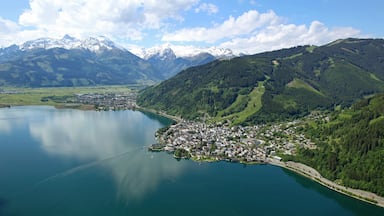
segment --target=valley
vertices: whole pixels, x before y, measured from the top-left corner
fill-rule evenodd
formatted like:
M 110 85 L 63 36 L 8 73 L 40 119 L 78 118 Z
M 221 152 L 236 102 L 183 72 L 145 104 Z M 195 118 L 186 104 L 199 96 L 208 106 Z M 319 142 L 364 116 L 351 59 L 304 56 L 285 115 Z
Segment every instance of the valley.
M 176 120 L 176 124 L 159 130 L 156 135 L 158 143 L 148 148 L 153 151 L 166 151 L 172 153 L 177 159 L 190 158 L 197 161 L 228 161 L 246 163 L 271 163 L 286 167 L 292 163 L 304 164 L 317 170 L 320 175 L 341 187 L 356 188 L 372 192 L 382 197 L 384 193 L 382 160 L 383 150 L 383 117 L 384 67 L 382 59 L 383 39 L 344 39 L 320 47 L 304 46 L 247 56 L 216 60 L 183 70 L 170 78 L 162 81 L 160 76 L 150 82 L 146 79 L 139 79 L 145 82 L 128 82 L 118 74 L 105 76 L 102 82 L 96 81 L 105 75 L 94 79 L 90 76 L 88 81 L 81 79 L 70 79 L 73 87 L 41 87 L 43 79 L 38 79 L 41 84 L 30 85 L 35 78 L 28 72 L 24 74 L 30 78 L 22 80 L 29 84 L 16 87 L 5 85 L 0 90 L 0 107 L 8 107 L 26 105 L 41 105 L 99 111 L 137 109 L 165 116 Z M 103 64 L 115 67 L 123 60 L 113 58 L 108 47 L 104 48 Z M 175 68 L 174 64 L 163 60 L 162 70 L 167 71 L 166 67 Z M 105 81 L 107 77 L 120 80 L 112 85 L 99 85 L 111 82 Z M 33 65 L 49 69 L 46 64 L 36 61 Z M 48 49 L 52 53 L 68 52 L 61 49 Z M 169 49 L 166 54 L 173 59 L 177 59 Z M 19 80 L 19 75 L 11 74 L 12 79 Z M 379 203 L 365 196 L 367 202 Z M 37 49 L 39 59 L 43 50 Z M 162 59 L 160 55 L 151 57 Z M 114 68 L 121 73 L 122 68 Z M 114 85 L 120 82 L 125 85 Z M 91 54 L 98 56 L 99 52 Z
M 157 49 L 148 51 L 142 50 L 144 53 L 136 55 L 103 36 L 91 37 L 82 40 L 66 35 L 62 39 L 42 38 L 25 42 L 22 44 L 0 48 L 0 86 L 31 87 L 76 87 L 102 85 L 152 85 L 169 78 L 181 71 L 190 67 L 206 64 L 217 59 L 226 58 L 231 58 L 235 56 L 230 50 L 220 49 L 202 49 L 188 55 L 176 56 L 175 52 L 169 47 L 161 47 Z
M 22 88 L 6 87 L 0 89 L 0 106 L 6 107 L 17 106 L 27 106 L 31 105 L 48 106 L 54 106 L 60 108 L 72 108 L 89 110 L 100 109 L 113 109 L 117 105 L 123 105 L 124 109 L 133 108 L 138 90 L 143 86 L 133 85 L 123 86 L 106 86 L 84 87 L 71 87 L 49 88 Z

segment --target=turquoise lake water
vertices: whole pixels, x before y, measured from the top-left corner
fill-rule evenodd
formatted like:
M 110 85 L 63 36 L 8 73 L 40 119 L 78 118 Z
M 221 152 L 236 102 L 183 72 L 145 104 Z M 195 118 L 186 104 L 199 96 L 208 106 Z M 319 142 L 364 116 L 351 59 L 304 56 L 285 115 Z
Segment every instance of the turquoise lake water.
M 199 163 L 188 160 L 176 160 L 168 153 L 152 153 L 147 151 L 147 147 L 155 142 L 154 134 L 157 129 L 170 123 L 168 119 L 135 111 L 101 112 L 73 110 L 58 110 L 51 107 L 16 107 L 9 109 L 0 109 L 0 216 L 90 215 L 222 215 L 384 215 L 384 209 L 348 197 L 332 191 L 308 179 L 279 167 L 268 165 L 259 165 L 245 166 L 241 164 L 223 162 L 213 163 Z

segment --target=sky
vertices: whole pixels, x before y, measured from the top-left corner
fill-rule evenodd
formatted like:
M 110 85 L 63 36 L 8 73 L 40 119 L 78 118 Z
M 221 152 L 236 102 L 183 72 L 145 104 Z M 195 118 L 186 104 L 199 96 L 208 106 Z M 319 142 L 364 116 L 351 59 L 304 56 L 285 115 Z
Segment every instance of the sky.
M 380 0 L 160 0 L 31 0 L 3 0 L 0 9 L 0 47 L 4 47 L 43 37 L 60 38 L 67 34 L 80 39 L 92 36 L 104 36 L 134 52 L 142 48 L 150 48 L 156 46 L 173 46 L 187 49 L 195 47 L 213 47 L 228 48 L 237 53 L 251 54 L 300 45 L 322 45 L 337 39 L 350 37 L 369 38 L 384 38 L 384 14 L 382 10 L 384 6 L 384 1 Z

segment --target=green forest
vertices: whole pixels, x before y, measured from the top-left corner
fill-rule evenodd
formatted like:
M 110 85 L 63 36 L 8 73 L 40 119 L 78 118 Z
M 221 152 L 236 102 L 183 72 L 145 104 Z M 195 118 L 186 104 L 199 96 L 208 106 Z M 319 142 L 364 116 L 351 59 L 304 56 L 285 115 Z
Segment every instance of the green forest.
M 229 119 L 238 124 L 255 124 L 279 121 L 305 116 L 313 110 L 331 110 L 336 106 L 347 107 L 357 100 L 365 96 L 377 93 L 384 92 L 384 49 L 383 51 L 384 40 L 376 39 L 345 39 L 326 45 L 318 47 L 310 46 L 302 46 L 227 60 L 218 60 L 202 66 L 193 67 L 183 71 L 170 79 L 142 91 L 138 97 L 138 105 L 158 110 L 187 119 L 192 119 L 210 117 L 219 121 Z
M 303 129 L 312 140 L 316 140 L 317 149 L 313 150 L 305 149 L 299 149 L 296 157 L 285 157 L 288 159 L 304 163 L 316 169 L 325 177 L 340 183 L 346 186 L 370 191 L 374 192 L 381 196 L 384 196 L 384 101 L 384 93 L 371 98 L 363 100 L 355 104 L 350 108 L 333 113 L 328 121 L 319 121 L 308 123 Z

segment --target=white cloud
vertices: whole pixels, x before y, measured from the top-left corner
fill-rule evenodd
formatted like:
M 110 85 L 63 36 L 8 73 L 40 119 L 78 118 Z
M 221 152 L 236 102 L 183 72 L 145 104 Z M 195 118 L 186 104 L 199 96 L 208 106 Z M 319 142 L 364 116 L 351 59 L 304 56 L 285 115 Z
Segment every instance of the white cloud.
M 308 44 L 319 45 L 341 38 L 352 37 L 356 37 L 360 36 L 360 31 L 350 27 L 342 27 L 330 29 L 322 23 L 318 21 L 313 21 L 309 26 L 303 25 L 288 24 L 284 22 L 285 19 L 277 15 L 272 11 L 265 13 L 260 13 L 254 10 L 250 10 L 235 18 L 231 16 L 227 20 L 222 23 L 209 28 L 199 27 L 179 30 L 175 32 L 168 33 L 163 36 L 162 40 L 170 42 L 189 42 L 222 43 L 218 46 L 224 48 L 229 48 L 237 52 L 241 52 L 251 54 L 264 51 L 267 51 L 299 45 L 304 45 Z
M 250 4 L 253 5 L 257 5 L 256 1 L 254 0 L 250 0 Z
M 208 13 L 209 15 L 213 14 L 218 13 L 219 10 L 217 6 L 213 4 L 209 3 L 203 3 L 198 6 L 200 7 L 195 8 L 195 12 L 197 13 L 204 12 Z
M 19 26 L 22 28 L 17 34 L 33 36 L 30 39 L 41 37 L 61 37 L 66 34 L 81 38 L 91 35 L 103 35 L 113 38 L 123 38 L 131 40 L 142 40 L 145 36 L 145 31 L 149 29 L 153 29 L 157 30 L 165 26 L 170 20 L 179 21 L 183 20 L 181 13 L 192 8 L 199 0 L 166 0 L 162 1 L 146 0 L 81 0 L 73 1 L 51 0 L 34 0 L 29 2 L 30 8 L 26 10 L 20 15 L 18 24 L 6 22 L 0 18 L 0 27 L 7 26 L 0 29 L 0 37 L 10 33 L 10 31 L 4 32 L 5 30 Z
M 162 1 L 148 0 L 72 0 L 68 1 L 56 0 L 31 0 L 29 8 L 20 15 L 18 24 L 0 17 L 0 47 L 7 46 L 14 43 L 18 44 L 28 40 L 44 37 L 60 38 L 66 34 L 79 38 L 97 35 L 102 35 L 110 38 L 115 41 L 123 41 L 124 46 L 132 41 L 140 41 L 145 45 L 147 39 L 151 38 L 150 44 L 157 44 L 156 39 L 160 38 L 162 42 L 176 42 L 185 46 L 193 44 L 213 46 L 218 46 L 224 48 L 229 48 L 236 52 L 253 53 L 304 44 L 313 44 L 318 45 L 340 38 L 361 36 L 359 30 L 349 27 L 334 27 L 330 28 L 318 21 L 313 21 L 309 24 L 293 24 L 287 23 L 287 19 L 279 16 L 273 11 L 269 11 L 262 13 L 255 10 L 249 10 L 238 16 L 231 16 L 218 24 L 214 19 L 206 23 L 214 23 L 209 27 L 177 28 L 185 21 L 189 22 L 187 13 L 206 13 L 211 14 L 220 12 L 216 5 L 198 0 L 166 0 Z
M 266 26 L 273 25 L 278 22 L 280 18 L 272 11 L 265 13 L 260 13 L 254 10 L 250 10 L 237 18 L 231 16 L 225 21 L 221 24 L 210 28 L 197 27 L 197 28 L 184 29 L 171 33 L 165 34 L 162 39 L 164 41 L 185 41 L 190 42 L 194 41 L 203 42 L 213 43 L 223 39 L 233 38 L 239 36 L 249 34 L 258 29 L 262 28 Z
M 306 25 L 282 24 L 269 26 L 247 37 L 239 37 L 222 43 L 218 46 L 229 48 L 241 52 L 250 54 L 279 49 L 300 45 L 320 45 L 337 39 L 349 37 L 356 37 L 360 36 L 360 31 L 349 27 L 343 27 L 331 29 L 327 28 L 324 24 L 318 21 L 313 21 L 308 28 Z
M 9 20 L 3 19 L 1 16 L 0 19 L 0 48 L 2 44 L 6 44 L 8 45 L 12 43 L 15 39 L 14 35 L 20 30 L 20 28 L 17 23 L 13 22 Z
M 20 29 L 19 28 L 18 24 L 13 22 L 9 20 L 3 19 L 1 16 L 0 19 L 0 33 L 11 33 L 16 32 Z

